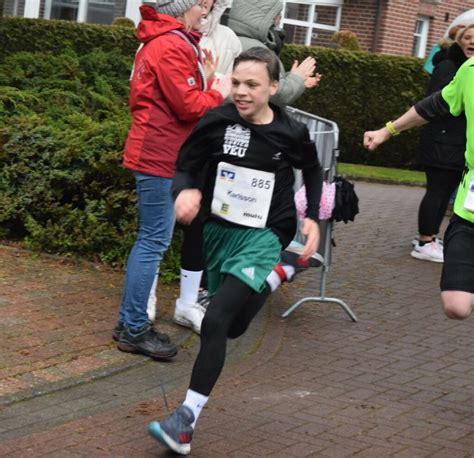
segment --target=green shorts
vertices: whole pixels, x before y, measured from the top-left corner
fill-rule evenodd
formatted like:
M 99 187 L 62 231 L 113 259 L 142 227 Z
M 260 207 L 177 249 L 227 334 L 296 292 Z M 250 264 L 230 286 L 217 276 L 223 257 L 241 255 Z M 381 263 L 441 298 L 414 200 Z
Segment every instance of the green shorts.
M 204 228 L 204 247 L 207 264 L 208 280 L 208 287 L 210 294 L 214 294 L 222 283 L 225 275 L 230 274 L 239 279 L 257 292 L 262 292 L 265 287 L 265 281 L 267 277 L 279 261 L 282 246 L 277 236 L 269 229 L 245 228 L 228 226 L 214 222 L 207 222 Z

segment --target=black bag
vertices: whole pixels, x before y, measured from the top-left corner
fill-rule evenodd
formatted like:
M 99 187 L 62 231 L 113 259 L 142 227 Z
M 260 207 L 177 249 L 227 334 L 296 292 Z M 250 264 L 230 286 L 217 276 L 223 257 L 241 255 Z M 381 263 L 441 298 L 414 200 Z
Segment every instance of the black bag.
M 355 215 L 359 213 L 358 201 L 359 201 L 358 197 L 354 190 L 354 185 L 341 176 L 337 175 L 334 180 L 336 184 L 335 206 L 331 216 L 334 221 L 343 221 L 346 223 L 349 221 L 354 221 Z

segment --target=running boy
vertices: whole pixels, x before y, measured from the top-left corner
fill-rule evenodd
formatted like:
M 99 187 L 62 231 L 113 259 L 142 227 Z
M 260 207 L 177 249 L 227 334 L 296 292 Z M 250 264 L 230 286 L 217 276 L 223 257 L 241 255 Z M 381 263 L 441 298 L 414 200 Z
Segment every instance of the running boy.
M 319 242 L 318 216 L 322 177 L 316 150 L 305 125 L 296 121 L 279 108 L 268 103 L 278 88 L 279 64 L 276 54 L 265 48 L 252 48 L 238 56 L 234 63 L 232 78 L 232 95 L 234 103 L 210 111 L 203 117 L 181 149 L 173 186 L 177 220 L 189 225 L 201 208 L 204 221 L 204 247 L 207 259 L 209 290 L 213 295 L 202 324 L 200 350 L 194 365 L 185 401 L 173 414 L 160 423 L 152 422 L 149 427 L 151 435 L 179 454 L 188 454 L 196 422 L 224 366 L 227 338 L 237 338 L 243 334 L 272 291 L 265 280 L 279 260 L 281 251 L 290 243 L 296 231 L 296 215 L 293 190 L 294 178 L 293 167 L 302 169 L 309 206 L 301 230 L 307 238 L 301 257 L 307 261 L 317 249 Z M 204 190 L 197 189 L 196 179 L 201 171 L 206 175 Z

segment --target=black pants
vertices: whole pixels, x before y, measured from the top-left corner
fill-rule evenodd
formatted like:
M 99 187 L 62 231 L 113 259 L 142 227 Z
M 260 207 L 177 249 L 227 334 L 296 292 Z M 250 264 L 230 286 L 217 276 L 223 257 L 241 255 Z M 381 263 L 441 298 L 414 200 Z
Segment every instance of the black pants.
M 474 223 L 465 220 L 456 215 L 454 215 L 446 231 L 444 239 L 444 261 L 441 279 L 440 283 L 441 291 L 461 291 L 470 293 L 474 293 Z
M 266 289 L 261 293 L 257 293 L 243 282 L 232 275 L 227 275 L 223 283 L 211 300 L 201 326 L 201 340 L 200 349 L 193 368 L 189 388 L 208 397 L 221 372 L 225 362 L 227 339 L 240 337 L 247 329 L 251 321 L 262 307 L 265 301 L 271 292 L 270 287 L 266 284 Z
M 427 183 L 426 192 L 420 204 L 418 218 L 418 224 L 419 234 L 428 236 L 438 234 L 440 226 L 447 209 L 450 198 L 460 181 L 462 176 L 462 170 L 452 170 L 427 167 L 426 170 Z

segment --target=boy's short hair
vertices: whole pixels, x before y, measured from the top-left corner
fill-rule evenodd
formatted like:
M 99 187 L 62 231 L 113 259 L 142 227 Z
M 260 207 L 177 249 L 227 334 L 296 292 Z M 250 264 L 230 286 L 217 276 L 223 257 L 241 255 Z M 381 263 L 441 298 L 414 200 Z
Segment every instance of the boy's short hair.
M 280 73 L 280 66 L 279 61 L 275 53 L 267 48 L 261 47 L 253 47 L 245 51 L 244 51 L 237 56 L 234 61 L 233 68 L 234 70 L 241 62 L 254 61 L 263 63 L 266 65 L 270 81 L 279 81 Z

